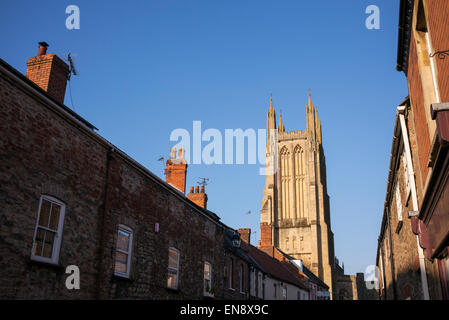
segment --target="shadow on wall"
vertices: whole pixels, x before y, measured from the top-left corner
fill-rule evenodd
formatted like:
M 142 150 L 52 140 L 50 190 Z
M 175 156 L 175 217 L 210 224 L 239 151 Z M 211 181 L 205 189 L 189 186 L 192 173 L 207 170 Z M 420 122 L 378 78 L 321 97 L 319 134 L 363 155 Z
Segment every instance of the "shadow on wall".
M 387 273 L 387 277 L 388 283 L 386 283 L 386 288 L 384 288 L 380 296 L 381 300 L 423 300 L 423 294 L 420 273 L 420 269 L 409 268 L 409 269 L 398 274 L 393 283 Z M 430 300 L 438 300 L 442 299 L 441 290 L 439 283 L 439 279 L 436 279 L 433 275 L 428 272 L 427 279 L 429 290 Z

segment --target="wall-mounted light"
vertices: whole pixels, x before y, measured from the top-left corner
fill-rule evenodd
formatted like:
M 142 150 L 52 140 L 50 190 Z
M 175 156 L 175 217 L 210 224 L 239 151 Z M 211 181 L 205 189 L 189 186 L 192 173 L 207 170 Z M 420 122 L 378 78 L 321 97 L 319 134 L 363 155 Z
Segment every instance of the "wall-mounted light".
M 234 234 L 232 237 L 232 241 L 233 247 L 240 247 L 240 242 L 241 240 L 239 235 L 238 234 Z

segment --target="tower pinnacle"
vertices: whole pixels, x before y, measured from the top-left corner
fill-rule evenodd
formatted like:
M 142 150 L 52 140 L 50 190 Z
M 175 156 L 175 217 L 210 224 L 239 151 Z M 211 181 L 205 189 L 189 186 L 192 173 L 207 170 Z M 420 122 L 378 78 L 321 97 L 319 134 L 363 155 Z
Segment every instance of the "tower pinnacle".
M 278 130 L 279 128 L 279 132 L 285 132 L 285 127 L 282 120 L 282 112 L 281 110 L 280 116 Z

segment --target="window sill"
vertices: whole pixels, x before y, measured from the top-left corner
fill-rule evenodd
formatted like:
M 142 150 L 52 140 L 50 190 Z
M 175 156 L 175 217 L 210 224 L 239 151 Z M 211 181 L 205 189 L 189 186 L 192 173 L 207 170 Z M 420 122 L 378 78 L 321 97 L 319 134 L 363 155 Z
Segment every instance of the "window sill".
M 114 273 L 113 275 L 113 279 L 115 279 L 129 282 L 133 282 L 133 279 L 128 276 Z
M 59 271 L 64 270 L 65 270 L 65 267 L 58 263 L 54 263 L 37 260 L 29 257 L 26 262 L 30 265 L 34 265 L 39 266 L 52 268 Z
M 235 292 L 236 290 L 233 288 L 229 288 L 227 289 Z
M 167 290 L 174 293 L 179 293 L 180 292 L 179 288 L 176 288 L 166 287 Z
M 208 292 L 203 292 L 203 296 L 206 297 L 214 298 L 216 296 L 212 293 Z

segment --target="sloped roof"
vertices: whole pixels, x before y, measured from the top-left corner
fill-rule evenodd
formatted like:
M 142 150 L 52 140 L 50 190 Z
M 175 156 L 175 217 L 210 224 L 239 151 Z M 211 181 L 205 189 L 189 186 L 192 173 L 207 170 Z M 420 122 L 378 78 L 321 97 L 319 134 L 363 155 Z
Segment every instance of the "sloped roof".
M 329 289 L 329 286 L 327 285 L 310 270 L 307 267 L 303 265 L 303 271 L 302 273 L 309 278 L 310 281 L 325 289 Z M 279 248 L 273 248 L 273 250 L 275 250 L 284 256 L 286 259 L 291 260 L 295 260 L 294 258 L 280 250 Z
M 234 247 L 232 243 L 232 236 L 235 235 L 240 236 L 237 231 L 233 230 L 234 229 L 227 228 L 225 231 L 224 244 L 225 248 L 230 251 L 235 255 L 242 259 L 248 263 L 251 264 L 258 269 L 264 272 L 266 272 L 262 266 L 251 256 L 248 254 L 248 250 L 243 249 L 245 248 L 244 244 L 247 244 L 243 241 L 241 241 L 241 243 L 240 247 Z
M 329 288 L 329 286 L 327 285 L 319 278 L 310 270 L 307 267 L 303 266 L 303 271 L 306 276 L 313 282 L 320 286 L 320 287 L 324 288 L 328 290 Z
M 304 280 L 300 279 L 299 275 L 295 275 L 284 263 L 272 257 L 266 253 L 251 245 L 246 243 L 247 242 L 242 242 L 241 246 L 248 254 L 250 256 L 260 264 L 265 272 L 270 275 L 279 280 L 287 282 L 303 289 L 308 290 L 308 286 L 304 282 Z

